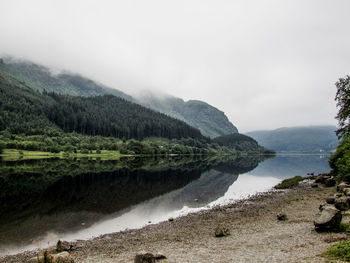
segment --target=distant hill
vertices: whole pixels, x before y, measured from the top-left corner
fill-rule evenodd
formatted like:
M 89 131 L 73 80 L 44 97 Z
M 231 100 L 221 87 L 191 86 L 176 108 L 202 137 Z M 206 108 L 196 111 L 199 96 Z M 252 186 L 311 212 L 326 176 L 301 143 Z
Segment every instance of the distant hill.
M 270 149 L 276 150 L 278 152 L 318 152 L 323 151 L 328 152 L 334 150 L 338 144 L 338 140 L 334 130 L 338 129 L 334 126 L 306 126 L 304 127 L 295 127 L 281 128 L 274 130 L 268 130 L 254 131 L 246 133 L 246 135 L 250 136 L 256 140 L 259 144 Z
M 158 95 L 151 92 L 144 92 L 136 98 L 139 103 L 154 110 L 161 112 L 170 116 L 184 121 L 194 127 L 199 129 L 202 133 L 204 135 L 212 138 L 233 133 L 239 133 L 237 129 L 228 119 L 224 112 L 202 101 L 196 100 L 190 100 L 186 102 L 180 98 L 178 98 L 168 95 Z
M 82 96 L 86 97 L 110 94 L 124 99 L 133 102 L 137 103 L 177 119 L 181 120 L 194 127 L 200 130 L 203 135 L 213 138 L 219 136 L 238 132 L 236 127 L 231 123 L 223 112 L 212 106 L 202 101 L 192 100 L 186 102 L 179 98 L 169 96 L 165 97 L 160 97 L 150 93 L 146 95 L 141 96 L 136 99 L 131 96 L 126 94 L 121 91 L 111 88 L 92 80 L 76 74 L 65 72 L 57 74 L 53 74 L 47 67 L 28 61 L 22 61 L 11 58 L 0 59 L 0 72 L 7 74 L 31 88 L 41 92 L 45 90 L 49 92 L 54 92 L 60 94 L 65 94 L 75 96 Z

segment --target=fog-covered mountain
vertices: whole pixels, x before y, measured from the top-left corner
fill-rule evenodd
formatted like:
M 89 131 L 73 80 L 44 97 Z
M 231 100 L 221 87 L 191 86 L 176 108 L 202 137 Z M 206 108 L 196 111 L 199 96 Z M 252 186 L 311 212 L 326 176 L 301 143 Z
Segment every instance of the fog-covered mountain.
M 183 99 L 168 95 L 158 94 L 148 91 L 144 91 L 136 97 L 137 101 L 141 104 L 145 106 L 173 117 L 184 121 L 194 127 L 199 129 L 202 133 L 204 135 L 212 138 L 233 133 L 238 133 L 237 128 L 231 123 L 223 112 L 205 102 L 197 100 L 190 100 L 185 102 Z
M 180 98 L 169 96 L 160 96 L 150 92 L 144 93 L 136 99 L 129 95 L 119 90 L 108 87 L 102 84 L 77 74 L 66 72 L 55 74 L 47 67 L 28 61 L 23 61 L 10 58 L 0 59 L 0 72 L 7 74 L 31 88 L 40 91 L 44 91 L 75 96 L 89 96 L 104 95 L 108 94 L 117 96 L 129 101 L 137 103 L 183 121 L 201 131 L 203 135 L 213 138 L 219 136 L 238 132 L 236 127 L 231 123 L 223 112 L 216 108 L 202 101 L 192 100 L 186 102 Z

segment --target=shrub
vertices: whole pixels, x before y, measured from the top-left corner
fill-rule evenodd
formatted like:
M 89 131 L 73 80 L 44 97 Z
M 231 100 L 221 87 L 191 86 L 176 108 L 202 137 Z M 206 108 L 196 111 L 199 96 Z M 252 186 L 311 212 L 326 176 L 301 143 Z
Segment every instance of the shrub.
M 80 152 L 80 153 L 85 154 L 89 154 L 89 151 L 86 149 L 82 149 Z
M 327 258 L 337 260 L 350 261 L 350 240 L 348 240 L 334 245 L 323 253 L 322 252 L 322 256 Z
M 332 154 L 329 160 L 329 164 L 330 166 L 337 175 L 340 180 L 344 180 L 345 181 L 350 182 L 350 136 L 346 136 L 340 143 L 337 148 L 336 152 Z
M 273 188 L 278 189 L 284 189 L 291 188 L 298 185 L 300 180 L 301 181 L 305 179 L 304 178 L 300 176 L 294 176 L 296 177 L 289 178 L 284 180 Z

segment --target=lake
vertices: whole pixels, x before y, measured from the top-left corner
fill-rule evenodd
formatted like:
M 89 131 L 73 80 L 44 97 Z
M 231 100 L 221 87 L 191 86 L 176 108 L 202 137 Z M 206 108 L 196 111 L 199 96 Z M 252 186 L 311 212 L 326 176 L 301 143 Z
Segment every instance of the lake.
M 268 190 L 285 178 L 299 175 L 304 176 L 308 173 L 321 173 L 329 171 L 328 155 L 298 155 L 279 155 L 273 158 L 267 158 L 259 156 L 248 156 L 239 158 L 204 156 L 178 156 L 163 158 L 137 158 L 133 157 L 110 161 L 81 159 L 59 159 L 29 160 L 0 162 L 0 255 L 17 253 L 26 250 L 55 244 L 59 239 L 66 240 L 86 239 L 108 233 L 141 227 L 215 206 L 227 204 L 254 194 Z

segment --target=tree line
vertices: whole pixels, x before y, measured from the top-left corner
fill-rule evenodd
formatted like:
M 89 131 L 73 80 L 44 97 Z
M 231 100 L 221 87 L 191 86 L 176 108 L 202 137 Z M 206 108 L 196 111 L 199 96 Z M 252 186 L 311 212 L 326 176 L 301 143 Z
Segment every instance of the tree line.
M 113 137 L 127 139 L 141 139 L 152 136 L 157 137 L 162 137 L 171 139 L 176 138 L 204 138 L 198 130 L 190 126 L 184 122 L 170 117 L 112 95 L 106 95 L 91 97 L 77 97 L 66 95 L 61 95 L 51 92 L 45 92 L 41 93 L 33 90 L 1 73 L 0 78 L 0 130 L 8 130 L 13 134 L 21 134 L 30 135 L 47 134 L 51 135 L 56 133 L 60 130 L 64 132 L 75 132 L 83 135 Z

